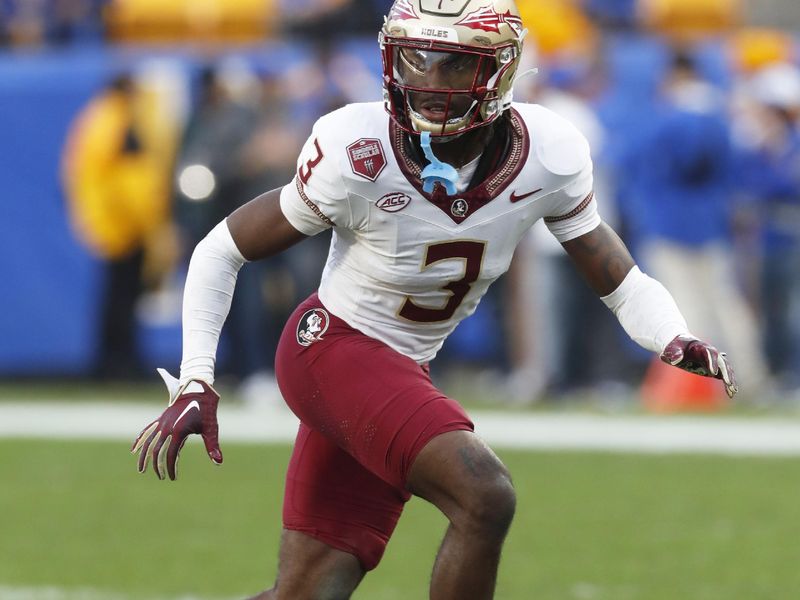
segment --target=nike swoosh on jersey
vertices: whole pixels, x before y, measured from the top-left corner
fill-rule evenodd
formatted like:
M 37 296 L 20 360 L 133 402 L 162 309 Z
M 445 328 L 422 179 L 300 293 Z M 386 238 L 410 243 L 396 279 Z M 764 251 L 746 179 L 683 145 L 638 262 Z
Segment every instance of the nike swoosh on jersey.
M 529 193 L 521 195 L 517 195 L 516 192 L 512 192 L 511 197 L 511 202 L 514 203 L 525 199 L 541 191 L 544 188 L 539 188 Z
M 187 414 L 190 409 L 195 408 L 199 411 L 200 409 L 199 403 L 195 399 L 188 404 L 179 416 L 175 421 L 173 425 L 173 428 L 177 426 L 178 422 Z

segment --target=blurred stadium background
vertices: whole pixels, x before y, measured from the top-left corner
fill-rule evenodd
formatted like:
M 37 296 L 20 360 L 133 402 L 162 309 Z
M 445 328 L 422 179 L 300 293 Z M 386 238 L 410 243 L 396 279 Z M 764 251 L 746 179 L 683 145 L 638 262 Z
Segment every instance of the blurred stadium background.
M 212 471 L 198 447 L 187 447 L 178 484 L 139 478 L 125 445 L 166 399 L 153 368 L 177 370 L 180 358 L 180 295 L 191 248 L 222 217 L 257 194 L 289 181 L 298 151 L 317 116 L 348 102 L 380 100 L 380 60 L 375 36 L 390 0 L 0 0 L 0 273 L 5 284 L 0 310 L 0 600 L 128 600 L 237 598 L 265 587 L 274 575 L 283 475 L 295 422 L 281 405 L 271 372 L 273 349 L 286 315 L 316 286 L 328 247 L 325 236 L 306 241 L 278 258 L 244 268 L 220 351 L 221 425 L 225 467 Z M 611 315 L 575 276 L 557 245 L 538 229 L 521 246 L 511 271 L 448 341 L 433 370 L 438 383 L 475 413 L 478 426 L 509 464 L 519 489 L 520 507 L 501 570 L 498 599 L 641 600 L 787 599 L 800 597 L 797 457 L 800 445 L 800 10 L 796 0 L 517 0 L 529 30 L 527 65 L 540 71 L 519 81 L 517 99 L 544 103 L 573 121 L 592 143 L 601 213 L 620 231 L 641 264 L 674 292 L 694 331 L 730 352 L 743 390 L 733 405 L 703 379 L 666 370 L 627 340 Z M 379 570 L 369 576 L 356 599 L 422 598 L 443 520 L 426 507 L 412 502 Z

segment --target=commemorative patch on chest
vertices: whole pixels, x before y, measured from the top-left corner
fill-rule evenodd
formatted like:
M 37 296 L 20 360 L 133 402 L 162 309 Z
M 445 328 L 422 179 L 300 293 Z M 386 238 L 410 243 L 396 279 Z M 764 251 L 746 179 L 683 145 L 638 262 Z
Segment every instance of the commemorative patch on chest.
M 380 140 L 374 139 L 362 138 L 347 147 L 348 157 L 354 174 L 358 175 L 372 182 L 376 181 L 379 176 L 386 166 L 387 163 L 385 154 Z
M 330 322 L 329 314 L 323 309 L 319 308 L 315 308 L 307 311 L 303 314 L 298 323 L 296 331 L 296 340 L 301 346 L 308 347 L 313 343 L 322 340 L 322 336 L 328 329 Z

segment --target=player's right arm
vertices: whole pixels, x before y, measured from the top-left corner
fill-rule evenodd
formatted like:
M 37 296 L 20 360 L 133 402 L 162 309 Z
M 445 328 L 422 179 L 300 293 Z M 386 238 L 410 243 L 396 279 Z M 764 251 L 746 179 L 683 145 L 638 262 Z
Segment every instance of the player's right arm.
M 274 255 L 307 237 L 289 224 L 280 207 L 280 190 L 274 190 L 261 195 L 240 208 L 218 225 L 196 247 L 191 259 L 184 292 L 183 317 L 183 356 L 180 381 L 159 369 L 169 391 L 169 405 L 159 417 L 144 428 L 133 444 L 132 452 L 139 453 L 138 469 L 144 473 L 150 459 L 158 479 L 176 479 L 179 453 L 189 434 L 202 435 L 208 455 L 215 464 L 221 464 L 223 459 L 218 440 L 217 406 L 219 397 L 213 386 L 216 351 L 222 327 L 229 311 L 238 272 L 245 262 Z
M 223 461 L 219 445 L 216 411 L 219 397 L 213 387 L 216 352 L 222 328 L 229 311 L 239 270 L 246 262 L 272 256 L 302 240 L 334 225 L 348 226 L 351 213 L 336 161 L 324 151 L 336 145 L 329 139 L 332 120 L 322 117 L 300 154 L 297 174 L 292 182 L 283 188 L 263 194 L 237 210 L 213 229 L 196 247 L 191 259 L 184 289 L 183 310 L 183 354 L 179 381 L 161 370 L 169 391 L 169 405 L 160 417 L 146 426 L 135 440 L 132 451 L 139 454 L 139 470 L 144 473 L 151 458 L 157 477 L 175 479 L 178 455 L 189 434 L 201 434 L 209 456 L 217 465 Z
M 296 229 L 285 217 L 280 205 L 281 188 L 260 195 L 235 211 L 226 219 L 227 227 L 236 246 L 246 260 L 252 261 L 273 256 L 302 240 L 307 236 Z

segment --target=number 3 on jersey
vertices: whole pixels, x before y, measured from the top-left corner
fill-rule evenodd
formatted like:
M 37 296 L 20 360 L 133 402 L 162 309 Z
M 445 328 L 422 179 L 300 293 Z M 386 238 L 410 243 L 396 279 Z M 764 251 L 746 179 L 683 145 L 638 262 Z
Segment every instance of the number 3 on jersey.
M 411 321 L 427 323 L 445 321 L 451 318 L 464 299 L 471 286 L 478 278 L 482 264 L 486 243 L 482 241 L 458 240 L 429 245 L 426 252 L 422 270 L 429 268 L 433 264 L 444 260 L 459 259 L 464 261 L 464 274 L 462 278 L 445 284 L 441 289 L 449 291 L 451 295 L 443 308 L 431 308 L 417 305 L 411 297 L 407 297 L 399 312 L 399 316 Z
M 316 151 L 316 155 L 312 158 L 308 160 L 305 166 L 301 165 L 298 171 L 298 175 L 303 185 L 307 185 L 312 173 L 313 169 L 321 162 L 324 157 L 324 155 L 319 143 L 318 139 L 314 139 L 314 144 Z

